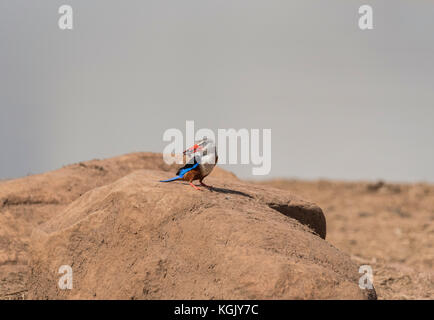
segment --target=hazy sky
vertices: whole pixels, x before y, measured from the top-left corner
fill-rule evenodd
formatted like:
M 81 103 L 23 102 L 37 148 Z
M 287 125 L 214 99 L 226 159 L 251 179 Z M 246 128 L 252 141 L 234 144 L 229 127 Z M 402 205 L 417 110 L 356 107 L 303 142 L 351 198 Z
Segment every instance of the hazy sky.
M 185 129 L 185 120 L 195 120 L 196 128 L 272 128 L 272 177 L 360 179 L 383 179 L 401 181 L 434 181 L 434 2 L 430 1 L 268 0 L 164 0 L 116 1 L 102 0 L 40 1 L 2 0 L 0 6 L 0 178 L 11 178 L 58 168 L 65 164 L 137 151 L 161 152 L 167 143 L 162 140 L 163 132 L 169 128 Z M 372 4 L 374 11 L 374 30 L 362 31 L 358 28 L 358 7 L 363 4 Z M 63 4 L 70 4 L 74 11 L 74 30 L 62 32 L 58 27 L 58 7 Z M 251 167 L 247 165 L 226 167 L 242 177 L 251 179 Z

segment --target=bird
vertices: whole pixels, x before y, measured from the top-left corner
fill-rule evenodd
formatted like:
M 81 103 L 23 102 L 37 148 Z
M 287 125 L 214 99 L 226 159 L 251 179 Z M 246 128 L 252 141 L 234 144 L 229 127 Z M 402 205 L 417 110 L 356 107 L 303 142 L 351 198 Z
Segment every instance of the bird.
M 190 185 L 197 190 L 201 190 L 191 182 L 199 180 L 201 186 L 212 189 L 212 187 L 204 183 L 203 179 L 211 173 L 215 166 L 218 160 L 217 149 L 213 140 L 205 137 L 203 139 L 195 143 L 194 146 L 184 151 L 183 154 L 187 156 L 191 156 L 190 160 L 188 161 L 186 165 L 178 170 L 175 177 L 165 180 L 160 180 L 160 182 L 171 182 L 180 180 L 189 182 Z

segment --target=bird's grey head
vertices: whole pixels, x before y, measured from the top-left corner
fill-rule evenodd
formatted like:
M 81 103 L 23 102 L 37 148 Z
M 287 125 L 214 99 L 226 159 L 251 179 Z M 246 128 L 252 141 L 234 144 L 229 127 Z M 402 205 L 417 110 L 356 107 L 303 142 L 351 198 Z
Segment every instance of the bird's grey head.
M 196 142 L 196 145 L 199 146 L 198 151 L 203 155 L 201 156 L 211 155 L 215 153 L 216 153 L 216 146 L 214 140 L 204 137 L 203 139 Z

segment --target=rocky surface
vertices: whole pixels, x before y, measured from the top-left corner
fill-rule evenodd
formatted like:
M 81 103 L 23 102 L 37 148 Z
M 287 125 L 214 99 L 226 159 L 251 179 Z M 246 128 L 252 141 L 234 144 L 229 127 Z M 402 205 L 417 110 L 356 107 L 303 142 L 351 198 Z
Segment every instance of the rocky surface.
M 271 299 L 362 299 L 375 298 L 375 291 L 359 290 L 357 264 L 325 240 L 326 224 L 322 210 L 314 204 L 304 201 L 288 192 L 268 187 L 241 182 L 232 174 L 217 168 L 206 182 L 216 188 L 197 191 L 183 182 L 159 183 L 159 179 L 171 177 L 175 168 L 165 165 L 160 155 L 148 153 L 138 153 L 105 160 L 95 160 L 73 165 L 51 172 L 0 183 L 0 298 L 61 299 Z M 71 265 L 73 272 L 73 290 L 59 290 L 59 268 L 63 265 Z

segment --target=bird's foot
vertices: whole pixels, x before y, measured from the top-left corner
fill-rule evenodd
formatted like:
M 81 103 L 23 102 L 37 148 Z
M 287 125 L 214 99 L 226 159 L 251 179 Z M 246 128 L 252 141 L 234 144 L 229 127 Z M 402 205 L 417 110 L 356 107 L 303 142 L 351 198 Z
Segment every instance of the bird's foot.
M 200 182 L 201 186 L 203 186 L 211 190 L 212 192 L 213 188 L 213 187 L 206 184 L 201 181 Z
M 197 190 L 202 190 L 199 188 L 191 182 L 189 184 L 194 188 Z

